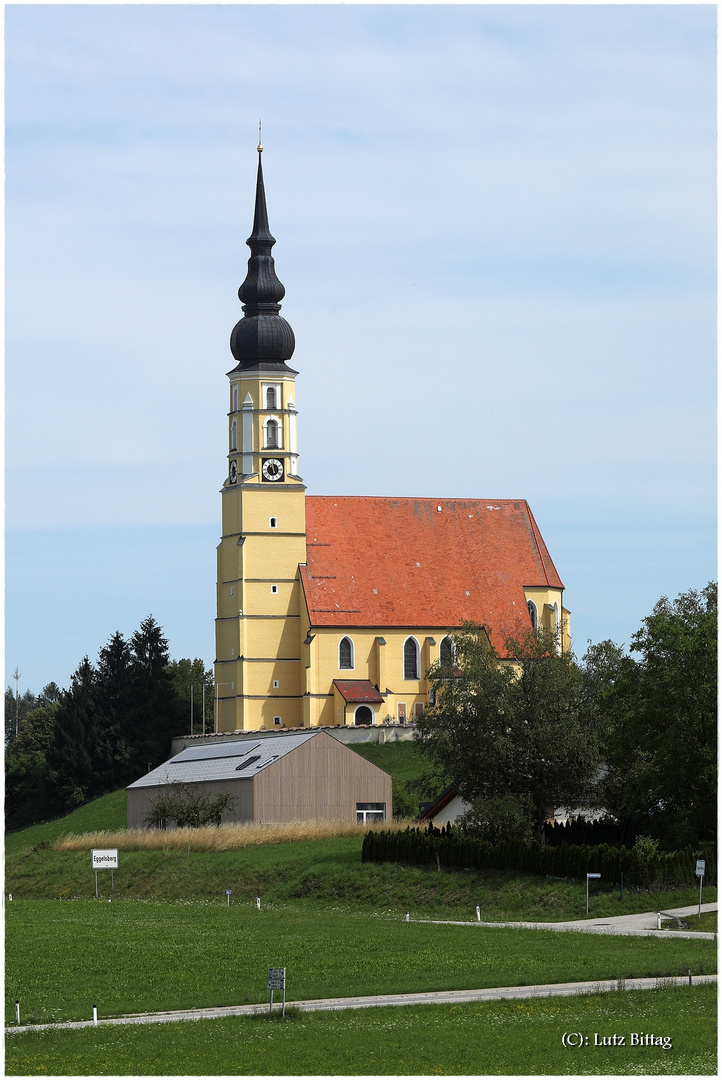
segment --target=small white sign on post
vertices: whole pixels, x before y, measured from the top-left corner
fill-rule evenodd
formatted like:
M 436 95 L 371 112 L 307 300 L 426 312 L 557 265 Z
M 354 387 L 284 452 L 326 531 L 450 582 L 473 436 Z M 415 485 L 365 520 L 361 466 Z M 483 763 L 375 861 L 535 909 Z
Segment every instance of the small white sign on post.
M 99 869 L 111 869 L 111 891 L 114 891 L 114 880 L 113 875 L 114 869 L 118 869 L 118 849 L 91 849 L 91 867 L 94 871 L 95 875 L 95 895 L 98 900 L 98 884 L 97 873 Z
M 698 914 L 698 918 L 701 918 L 701 909 L 702 889 L 703 879 L 705 871 L 705 860 L 696 860 L 696 874 L 699 878 L 699 895 Z
M 601 878 L 601 873 L 586 873 L 586 912 L 588 915 L 589 909 L 589 880 Z
M 118 849 L 91 849 L 91 865 L 94 870 L 101 869 L 118 869 Z

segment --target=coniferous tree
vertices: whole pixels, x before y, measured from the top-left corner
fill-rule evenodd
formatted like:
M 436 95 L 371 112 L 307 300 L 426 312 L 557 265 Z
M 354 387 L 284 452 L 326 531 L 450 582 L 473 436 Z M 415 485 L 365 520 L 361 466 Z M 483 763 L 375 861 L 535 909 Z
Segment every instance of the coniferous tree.
M 72 676 L 70 688 L 61 695 L 57 713 L 53 740 L 48 749 L 47 757 L 54 802 L 58 811 L 67 811 L 81 805 L 98 792 L 98 746 L 101 729 L 101 720 L 98 706 L 97 673 L 86 655 Z
M 131 761 L 137 775 L 161 763 L 167 756 L 171 739 L 185 730 L 186 709 L 177 691 L 169 665 L 168 642 L 151 614 L 141 622 L 139 629 L 132 636 L 130 642 L 132 654 L 131 689 L 131 703 L 127 720 L 127 740 L 132 748 Z

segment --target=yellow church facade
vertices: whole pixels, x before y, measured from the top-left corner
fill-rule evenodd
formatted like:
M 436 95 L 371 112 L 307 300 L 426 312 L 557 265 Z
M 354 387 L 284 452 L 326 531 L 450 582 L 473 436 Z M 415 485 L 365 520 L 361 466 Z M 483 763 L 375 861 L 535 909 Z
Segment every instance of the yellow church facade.
M 288 365 L 295 347 L 293 331 L 279 312 L 285 291 L 275 272 L 259 148 L 255 209 L 247 276 L 239 291 L 244 313 L 231 335 L 231 350 L 237 365 L 229 373 L 228 452 L 226 477 L 222 489 L 222 534 L 218 552 L 215 684 L 217 732 L 410 721 L 429 701 L 428 668 L 452 650 L 449 633 L 466 621 L 481 623 L 502 655 L 505 639 L 533 626 L 558 631 L 562 647 L 568 648 L 569 613 L 563 608 L 563 585 L 525 500 L 465 500 L 307 495 L 299 470 L 299 437 L 295 370 Z

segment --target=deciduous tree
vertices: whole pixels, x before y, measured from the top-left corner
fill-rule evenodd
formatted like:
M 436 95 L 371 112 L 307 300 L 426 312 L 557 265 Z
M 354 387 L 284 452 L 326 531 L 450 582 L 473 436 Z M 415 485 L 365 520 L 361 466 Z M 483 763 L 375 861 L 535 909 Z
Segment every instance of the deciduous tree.
M 508 820 L 515 820 L 517 832 L 525 820 L 535 839 L 543 839 L 543 825 L 550 807 L 588 805 L 594 798 L 599 766 L 599 742 L 594 710 L 582 670 L 570 653 L 559 653 L 556 637 L 543 633 L 507 640 L 504 658 L 493 648 L 483 627 L 469 624 L 453 636 L 456 657 L 452 666 L 435 666 L 430 673 L 435 704 L 417 720 L 417 738 L 435 766 L 438 782 L 453 782 L 464 799 L 475 805 L 477 826 L 485 813 L 491 825 L 498 808 Z

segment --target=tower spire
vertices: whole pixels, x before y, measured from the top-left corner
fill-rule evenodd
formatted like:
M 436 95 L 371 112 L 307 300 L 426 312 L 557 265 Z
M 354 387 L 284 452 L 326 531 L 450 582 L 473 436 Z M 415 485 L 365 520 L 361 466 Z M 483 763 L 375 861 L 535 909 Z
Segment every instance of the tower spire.
M 233 328 L 230 344 L 232 353 L 241 369 L 264 367 L 284 369 L 295 348 L 295 339 L 291 327 L 279 314 L 285 290 L 277 276 L 271 250 L 276 241 L 269 229 L 261 156 L 263 148 L 260 139 L 261 134 L 259 121 L 258 164 L 253 225 L 251 234 L 246 242 L 251 251 L 246 277 L 238 292 L 243 308 L 244 317 Z

